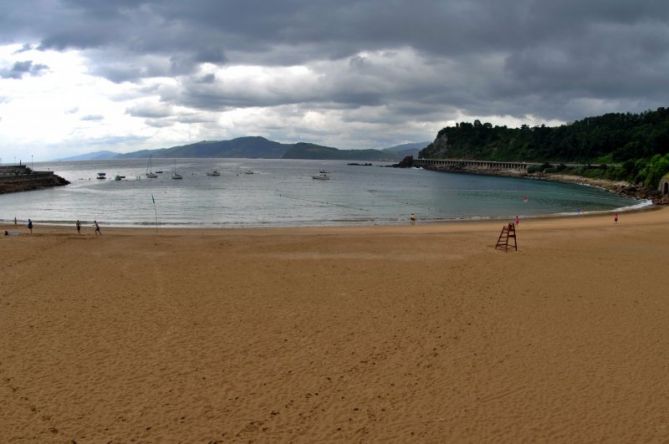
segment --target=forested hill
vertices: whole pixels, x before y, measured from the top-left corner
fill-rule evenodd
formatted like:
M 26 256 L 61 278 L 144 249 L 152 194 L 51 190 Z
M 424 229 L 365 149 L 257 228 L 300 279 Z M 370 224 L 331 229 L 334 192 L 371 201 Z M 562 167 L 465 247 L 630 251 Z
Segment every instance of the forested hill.
M 191 144 L 159 149 L 138 151 L 119 155 L 120 158 L 143 158 L 151 156 L 156 157 L 235 157 L 278 159 L 282 157 L 289 146 L 260 137 L 242 137 L 231 140 L 217 141 L 203 141 Z
M 540 126 L 536 127 L 507 128 L 477 121 L 473 123 L 460 123 L 453 127 L 446 127 L 439 132 L 435 141 L 420 152 L 421 158 L 455 158 L 485 160 L 505 160 L 572 162 L 586 163 L 591 162 L 624 162 L 629 160 L 651 158 L 657 154 L 664 155 L 669 153 L 669 108 L 659 108 L 655 111 L 649 111 L 638 114 L 624 113 L 614 113 L 583 119 L 570 124 L 557 127 Z
M 263 137 L 253 136 L 255 137 L 242 137 L 230 140 L 218 141 L 203 141 L 191 144 L 159 149 L 138 151 L 118 155 L 117 158 L 135 158 L 160 157 L 164 158 L 183 157 L 206 157 L 213 158 L 217 157 L 238 158 L 297 159 L 330 159 L 390 161 L 400 160 L 404 153 L 391 150 L 376 150 L 372 149 L 362 150 L 345 150 L 308 143 L 285 144 L 269 140 Z

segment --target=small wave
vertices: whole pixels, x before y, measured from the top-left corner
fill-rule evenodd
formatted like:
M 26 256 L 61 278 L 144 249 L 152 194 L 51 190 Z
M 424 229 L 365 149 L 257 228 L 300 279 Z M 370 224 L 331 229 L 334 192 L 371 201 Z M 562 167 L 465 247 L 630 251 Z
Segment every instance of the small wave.
M 633 211 L 647 208 L 653 206 L 653 202 L 649 199 L 645 199 L 645 200 L 633 205 L 622 207 L 621 207 L 616 211 Z
M 647 209 L 653 206 L 653 202 L 649 199 L 646 199 L 632 205 L 614 208 L 614 209 L 603 210 L 579 211 L 564 212 L 556 213 L 556 216 L 569 216 L 592 215 L 613 214 L 613 213 L 638 211 L 642 210 Z M 540 217 L 550 217 L 550 214 L 545 216 L 537 216 Z

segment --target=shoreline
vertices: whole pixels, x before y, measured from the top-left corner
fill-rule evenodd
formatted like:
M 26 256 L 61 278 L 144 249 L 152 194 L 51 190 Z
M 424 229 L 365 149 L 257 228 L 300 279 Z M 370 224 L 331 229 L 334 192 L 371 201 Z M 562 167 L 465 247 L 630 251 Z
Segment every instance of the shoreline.
M 262 235 L 283 234 L 298 234 L 325 233 L 340 234 L 349 232 L 390 233 L 403 232 L 407 230 L 419 233 L 426 232 L 451 231 L 451 227 L 458 231 L 457 227 L 468 227 L 464 231 L 477 230 L 482 227 L 497 227 L 500 223 L 513 222 L 513 216 L 506 217 L 446 219 L 423 219 L 412 225 L 408 220 L 390 224 L 348 224 L 275 226 L 271 225 L 259 226 L 244 225 L 236 226 L 181 226 L 159 225 L 157 231 L 154 226 L 144 225 L 108 225 L 98 221 L 104 233 L 161 237 L 161 236 L 190 235 L 222 236 L 236 234 L 258 234 Z M 617 209 L 575 213 L 556 213 L 543 215 L 521 216 L 521 222 L 546 222 L 553 223 L 562 222 L 579 224 L 578 220 L 601 219 L 608 219 L 615 213 L 628 215 L 650 213 L 664 210 L 666 206 L 649 203 L 646 205 L 625 207 Z M 19 236 L 56 235 L 80 237 L 75 233 L 74 222 L 64 224 L 34 222 L 34 234 L 28 234 L 24 221 L 18 221 L 17 226 L 11 221 L 0 220 L 0 230 L 9 232 L 10 237 Z M 88 221 L 82 221 L 82 233 L 94 233 Z
M 258 230 L 286 230 L 344 228 L 404 227 L 412 224 L 408 220 L 396 220 L 398 221 L 331 223 L 324 225 L 307 224 L 299 225 L 277 225 L 269 224 L 257 225 L 249 224 L 229 225 L 185 224 L 180 225 L 158 224 L 157 229 L 154 224 L 107 224 L 102 220 L 97 220 L 103 229 L 128 230 L 161 231 L 165 230 L 188 231 L 208 230 L 215 231 Z M 587 217 L 619 213 L 631 213 L 658 210 L 663 205 L 657 205 L 649 199 L 633 205 L 607 210 L 597 210 L 580 212 L 536 214 L 532 215 L 519 214 L 523 220 L 531 220 L 540 219 L 544 220 Z M 419 219 L 417 223 L 421 225 L 460 224 L 511 221 L 515 216 L 503 216 L 478 217 L 464 218 Z M 43 227 L 65 228 L 74 226 L 75 221 L 47 222 L 33 219 L 33 223 Z M 12 220 L 0 220 L 0 229 L 12 231 L 19 229 L 25 229 L 26 220 L 17 220 L 17 225 L 14 225 Z M 91 225 L 93 221 L 79 220 L 84 225 Z
M 666 203 L 664 199 L 660 196 L 658 197 L 653 191 L 638 187 L 626 181 L 616 181 L 605 179 L 595 179 L 582 176 L 554 173 L 531 173 L 508 170 L 464 169 L 457 170 L 440 167 L 421 167 L 431 171 L 459 174 L 470 174 L 487 176 L 506 177 L 512 177 L 531 180 L 537 180 L 568 184 L 572 184 L 595 187 L 622 196 L 634 198 L 640 200 L 651 200 L 656 205 L 661 205 Z
M 641 189 L 626 181 L 616 181 L 605 179 L 595 179 L 582 176 L 553 173 L 538 173 L 534 174 L 527 174 L 526 178 L 537 180 L 545 180 L 554 182 L 594 187 L 611 192 L 618 195 L 634 198 L 640 200 L 650 200 L 656 205 L 660 204 L 650 190 Z

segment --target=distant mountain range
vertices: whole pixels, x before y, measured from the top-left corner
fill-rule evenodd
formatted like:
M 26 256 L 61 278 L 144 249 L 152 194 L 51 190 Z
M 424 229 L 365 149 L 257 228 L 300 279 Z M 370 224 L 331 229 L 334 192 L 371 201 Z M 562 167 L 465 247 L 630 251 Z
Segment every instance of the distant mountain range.
M 61 159 L 58 160 L 65 161 L 73 161 L 94 160 L 104 160 L 116 158 L 120 154 L 115 152 L 107 151 L 98 151 Z
M 416 156 L 419 150 L 427 146 L 431 142 L 423 142 L 400 145 L 382 149 L 345 150 L 314 144 L 301 142 L 292 144 L 285 144 L 269 140 L 263 137 L 241 137 L 236 139 L 221 141 L 203 141 L 191 144 L 150 150 L 143 150 L 121 154 L 104 151 L 100 151 L 67 158 L 62 160 L 94 160 L 155 157 L 160 158 L 205 158 L 209 157 L 230 158 L 300 159 L 328 159 L 351 160 L 380 161 L 397 161 L 408 155 Z

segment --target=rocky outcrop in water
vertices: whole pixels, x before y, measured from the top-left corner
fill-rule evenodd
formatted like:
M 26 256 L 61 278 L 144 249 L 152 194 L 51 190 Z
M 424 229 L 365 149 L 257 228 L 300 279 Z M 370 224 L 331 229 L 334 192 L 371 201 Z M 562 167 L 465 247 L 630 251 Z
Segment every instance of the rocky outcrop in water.
M 408 155 L 410 156 L 406 156 L 397 164 L 393 164 L 392 167 L 399 168 L 411 168 L 413 165 L 413 156 Z

